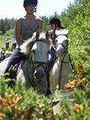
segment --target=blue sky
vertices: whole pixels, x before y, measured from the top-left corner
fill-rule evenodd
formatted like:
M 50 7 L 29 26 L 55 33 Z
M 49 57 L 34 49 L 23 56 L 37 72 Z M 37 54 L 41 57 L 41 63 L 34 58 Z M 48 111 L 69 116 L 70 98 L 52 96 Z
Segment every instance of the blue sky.
M 53 13 L 57 12 L 59 14 L 65 9 L 66 9 L 69 4 L 69 3 L 73 3 L 75 1 L 73 0 L 38 0 L 38 4 L 37 11 L 36 15 L 38 16 L 42 16 L 47 15 L 45 16 L 53 15 Z M 3 18 L 7 18 L 5 17 L 10 18 L 15 18 L 25 15 L 25 11 L 23 7 L 23 0 L 0 0 L 0 19 Z

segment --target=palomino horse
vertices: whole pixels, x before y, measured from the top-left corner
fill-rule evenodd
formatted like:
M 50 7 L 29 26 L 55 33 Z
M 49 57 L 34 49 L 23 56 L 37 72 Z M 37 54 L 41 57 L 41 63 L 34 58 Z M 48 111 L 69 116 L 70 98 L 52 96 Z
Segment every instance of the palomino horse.
M 69 55 L 67 51 L 68 41 L 66 34 L 69 32 L 65 30 L 60 31 L 58 32 L 57 30 L 56 36 L 57 34 L 56 43 L 56 54 L 57 58 L 51 70 L 50 71 L 50 81 L 49 79 L 50 83 L 50 89 L 53 94 L 55 90 L 58 89 L 63 89 L 65 84 L 66 84 L 69 79 L 69 76 L 72 72 L 72 64 L 71 66 Z M 64 50 L 61 49 L 64 48 Z
M 17 80 L 20 80 L 22 78 L 23 80 L 23 84 L 24 82 L 26 86 L 29 87 L 31 86 L 35 88 L 38 92 L 38 93 L 45 94 L 46 94 L 48 87 L 47 72 L 46 68 L 46 64 L 48 60 L 48 52 L 49 48 L 48 41 L 49 37 L 48 33 L 42 32 L 40 33 L 36 33 L 36 35 L 33 35 L 33 37 L 21 46 L 21 52 L 25 54 L 25 55 L 29 55 L 29 59 L 28 60 L 23 62 L 25 64 L 22 67 L 23 70 L 20 71 L 17 76 Z M 33 41 L 34 39 L 34 44 L 31 50 L 31 51 L 30 53 L 29 46 L 31 41 Z
M 32 38 L 31 38 L 24 43 L 23 44 L 21 47 L 21 52 L 26 55 L 29 56 L 29 59 L 25 60 L 27 61 L 22 61 L 20 65 L 20 68 L 17 73 L 17 82 L 21 81 L 27 88 L 34 87 L 37 92 L 42 94 L 46 94 L 48 86 L 47 73 L 46 68 L 46 64 L 48 60 L 48 53 L 49 47 L 48 42 L 49 36 L 47 32 L 38 32 L 33 34 Z M 0 75 L 4 74 L 5 69 L 9 60 L 9 58 L 6 59 L 2 62 L 0 64 Z M 34 43 L 30 52 L 30 43 L 32 42 Z

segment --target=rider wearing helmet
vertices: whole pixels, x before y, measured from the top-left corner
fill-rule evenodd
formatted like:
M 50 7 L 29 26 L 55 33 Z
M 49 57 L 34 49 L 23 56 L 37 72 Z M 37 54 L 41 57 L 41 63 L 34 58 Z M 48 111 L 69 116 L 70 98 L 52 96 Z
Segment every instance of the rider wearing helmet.
M 38 2 L 37 0 L 24 0 L 23 2 L 23 6 L 26 12 L 26 15 L 25 16 L 18 19 L 17 18 L 15 29 L 15 35 L 17 46 L 13 53 L 12 57 L 11 57 L 6 69 L 5 73 L 7 73 L 10 67 L 13 66 L 15 66 L 18 62 L 19 64 L 21 60 L 27 59 L 28 56 L 23 55 L 23 53 L 21 53 L 20 48 L 21 45 L 27 40 L 32 37 L 33 33 L 42 29 L 42 21 L 41 19 L 36 17 L 34 14 L 35 11 L 36 13 L 36 9 Z M 32 42 L 30 48 L 32 48 L 33 43 Z
M 10 49 L 9 42 L 6 42 L 5 45 L 4 50 L 6 51 L 10 51 Z

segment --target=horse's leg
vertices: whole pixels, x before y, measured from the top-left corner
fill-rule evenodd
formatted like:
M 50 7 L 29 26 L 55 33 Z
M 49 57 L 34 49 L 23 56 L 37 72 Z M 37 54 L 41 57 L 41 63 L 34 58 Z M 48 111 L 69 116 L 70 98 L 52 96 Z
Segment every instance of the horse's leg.
M 72 73 L 72 65 L 71 67 L 70 63 L 64 63 L 62 67 L 61 77 L 60 82 L 60 88 L 63 89 L 65 88 L 65 84 L 67 83 L 70 78 L 70 74 Z
M 59 61 L 56 61 L 53 67 L 50 72 L 50 89 L 53 94 L 55 90 L 59 88 L 59 77 L 60 69 L 60 65 Z
M 17 82 L 19 82 L 23 83 L 24 86 L 26 84 L 26 82 L 23 71 L 24 70 L 20 69 L 17 74 Z
M 50 87 L 50 75 L 48 71 L 46 73 L 47 78 L 47 82 L 48 86 L 46 96 L 49 96 L 51 94 Z

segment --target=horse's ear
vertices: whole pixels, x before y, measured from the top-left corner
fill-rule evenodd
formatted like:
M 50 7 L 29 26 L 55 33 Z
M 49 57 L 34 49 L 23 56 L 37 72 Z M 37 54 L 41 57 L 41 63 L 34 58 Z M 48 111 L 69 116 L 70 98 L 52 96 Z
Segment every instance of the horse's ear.
M 37 31 L 36 34 L 36 40 L 40 39 L 39 38 L 40 31 Z
M 48 44 L 50 43 L 49 38 L 49 33 L 50 32 L 46 31 L 46 40 Z

